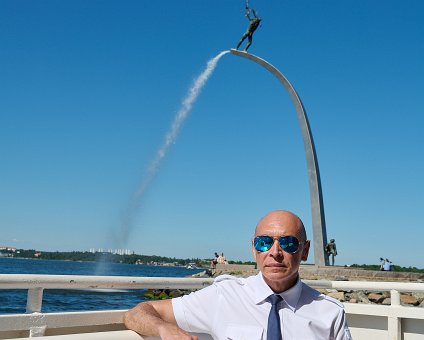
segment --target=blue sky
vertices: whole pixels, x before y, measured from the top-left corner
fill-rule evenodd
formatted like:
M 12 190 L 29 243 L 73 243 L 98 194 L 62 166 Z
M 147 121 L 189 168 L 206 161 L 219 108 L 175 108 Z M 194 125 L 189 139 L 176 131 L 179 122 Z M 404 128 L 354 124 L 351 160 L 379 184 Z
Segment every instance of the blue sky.
M 0 244 L 43 250 L 87 250 L 91 248 L 116 248 L 122 218 L 130 203 L 195 77 L 204 69 L 207 61 L 222 51 L 234 47 L 247 27 L 243 0 L 127 1 L 0 1 Z M 312 1 L 250 0 L 263 20 L 249 51 L 273 64 L 291 81 L 304 103 L 314 137 L 321 174 L 328 238 L 335 238 L 338 246 L 337 264 L 378 263 L 379 257 L 387 257 L 396 264 L 424 268 L 422 252 L 424 191 L 423 131 L 424 27 L 422 20 L 424 4 L 421 0 L 399 1 L 364 1 L 342 0 Z M 208 258 L 215 252 L 224 252 L 228 259 L 251 260 L 250 240 L 257 220 L 272 209 L 288 209 L 301 216 L 312 238 L 310 200 L 303 142 L 293 105 L 278 81 L 256 64 L 227 53 L 223 57 L 203 90 L 134 214 L 125 247 L 142 254 Z M 314 262 L 312 249 L 309 262 Z

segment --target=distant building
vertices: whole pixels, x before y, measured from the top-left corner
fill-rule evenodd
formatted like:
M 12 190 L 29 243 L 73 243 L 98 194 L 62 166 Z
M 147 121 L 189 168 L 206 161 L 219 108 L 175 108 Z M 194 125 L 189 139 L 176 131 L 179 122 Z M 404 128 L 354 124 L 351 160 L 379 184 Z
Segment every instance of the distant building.
M 12 253 L 16 252 L 16 248 L 12 247 L 4 246 L 0 246 L 0 251 L 1 251 L 14 252 Z
M 108 249 L 106 252 L 103 248 L 99 248 L 96 252 L 95 248 L 90 248 L 89 252 L 94 253 L 98 252 L 101 253 L 108 253 L 120 255 L 132 255 L 136 253 L 132 250 L 128 249 Z

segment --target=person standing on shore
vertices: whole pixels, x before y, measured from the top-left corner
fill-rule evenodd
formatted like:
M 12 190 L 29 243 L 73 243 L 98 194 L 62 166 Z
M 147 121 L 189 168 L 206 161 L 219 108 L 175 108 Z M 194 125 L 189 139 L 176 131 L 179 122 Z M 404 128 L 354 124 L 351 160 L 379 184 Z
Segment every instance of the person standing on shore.
M 393 264 L 391 263 L 393 262 L 389 261 L 390 260 L 386 258 L 384 264 L 384 271 L 391 271 L 392 269 Z
M 259 271 L 257 275 L 246 278 L 239 278 L 226 275 L 218 276 L 212 285 L 188 295 L 168 300 L 142 302 L 127 312 L 124 317 L 125 325 L 140 334 L 148 336 L 159 336 L 163 339 L 198 339 L 189 332 L 208 333 L 215 339 L 240 339 L 250 337 L 267 340 L 308 339 L 352 340 L 347 324 L 343 305 L 338 301 L 322 294 L 302 282 L 299 277 L 299 262 L 307 260 L 310 244 L 303 224 L 299 217 L 288 211 L 278 210 L 271 212 L 261 219 L 257 225 L 252 243 L 252 249 Z
M 216 263 L 217 265 L 219 256 L 217 252 L 215 252 L 214 255 L 214 257 L 211 261 L 211 268 L 214 269 L 216 268 Z
M 228 263 L 224 255 L 224 253 L 220 253 L 222 254 L 218 257 L 217 262 L 220 264 L 228 264 Z

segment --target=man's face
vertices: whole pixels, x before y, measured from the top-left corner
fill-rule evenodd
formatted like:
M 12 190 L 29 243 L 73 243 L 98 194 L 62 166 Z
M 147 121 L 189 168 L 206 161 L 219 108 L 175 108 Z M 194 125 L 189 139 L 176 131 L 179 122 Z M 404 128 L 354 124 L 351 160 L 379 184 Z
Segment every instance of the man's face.
M 254 247 L 253 240 L 252 243 L 253 253 L 259 270 L 261 271 L 265 281 L 276 293 L 281 292 L 289 288 L 295 284 L 297 279 L 300 262 L 307 260 L 310 244 L 310 242 L 305 240 L 305 236 L 302 224 L 298 217 L 291 213 L 286 211 L 273 211 L 266 216 L 259 222 L 255 232 L 255 237 L 264 235 L 276 238 L 283 236 L 295 236 L 299 241 L 299 248 L 296 253 L 292 254 L 283 251 L 276 239 L 272 246 L 268 251 L 262 252 L 258 252 Z

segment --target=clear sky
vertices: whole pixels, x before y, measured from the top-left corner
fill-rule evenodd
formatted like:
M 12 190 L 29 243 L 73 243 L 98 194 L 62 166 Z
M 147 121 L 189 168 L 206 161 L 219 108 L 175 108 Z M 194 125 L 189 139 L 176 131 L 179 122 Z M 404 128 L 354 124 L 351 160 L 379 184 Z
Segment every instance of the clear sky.
M 82 0 L 2 1 L 0 10 L 0 244 L 40 250 L 88 250 L 92 248 L 116 248 L 118 235 L 122 234 L 121 221 L 160 146 L 193 81 L 205 68 L 207 61 L 222 51 L 234 47 L 247 27 L 243 0 L 88 1 Z M 424 50 L 424 2 L 420 0 L 396 0 L 375 1 L 339 0 L 311 1 L 251 0 L 250 4 L 263 19 L 249 52 L 269 61 L 291 81 L 304 103 L 314 137 L 321 174 L 328 238 L 336 238 L 339 254 L 336 259 L 337 264 L 378 263 L 380 257 L 388 257 L 395 265 L 423 267 L 424 211 L 424 112 L 423 108 Z M 252 260 L 250 242 L 256 222 L 271 209 L 287 209 L 299 214 L 312 238 L 310 200 L 304 148 L 296 113 L 288 95 L 275 78 L 255 63 L 227 53 L 223 56 L 192 109 L 154 178 L 133 212 L 124 247 L 146 255 L 210 258 L 216 252 L 224 252 L 229 260 Z M 309 262 L 314 262 L 312 249 Z

